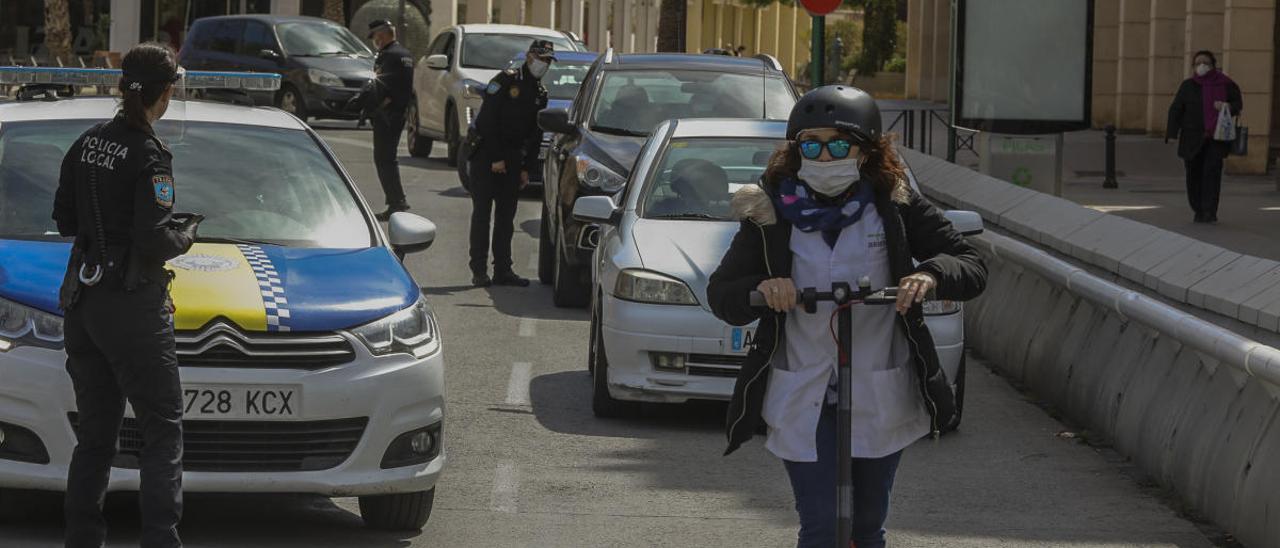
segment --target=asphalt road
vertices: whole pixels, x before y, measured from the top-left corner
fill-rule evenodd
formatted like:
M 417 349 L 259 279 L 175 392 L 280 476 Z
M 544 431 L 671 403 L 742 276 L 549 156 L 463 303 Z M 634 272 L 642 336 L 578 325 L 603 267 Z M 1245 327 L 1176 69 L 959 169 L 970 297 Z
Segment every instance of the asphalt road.
M 402 152 L 402 172 L 413 212 L 430 217 L 440 228 L 434 248 L 407 258 L 408 267 L 429 296 L 442 324 L 447 364 L 446 446 L 449 462 L 438 488 L 434 513 L 425 529 L 416 535 L 374 532 L 362 528 L 355 500 L 297 496 L 188 495 L 182 533 L 189 546 L 317 547 L 595 547 L 599 546 L 778 547 L 794 545 L 796 522 L 784 467 L 755 441 L 730 457 L 723 457 L 722 403 L 649 407 L 642 419 L 596 420 L 590 412 L 590 381 L 586 372 L 587 312 L 553 308 L 548 287 L 475 289 L 469 286 L 466 237 L 470 203 L 438 146 L 432 159 L 412 159 Z M 1128 466 L 1117 455 L 1060 435 L 1065 429 L 971 356 L 965 423 L 959 433 L 909 447 L 900 468 L 889 525 L 890 545 L 905 547 L 1210 547 L 1202 533 L 1127 474 Z M 371 133 L 343 124 L 324 124 L 322 132 L 354 176 L 370 203 L 380 207 L 383 198 L 371 161 Z M 22 523 L 0 523 L 0 547 L 59 546 L 61 528 L 48 507 Z M 535 278 L 539 202 L 535 192 L 520 203 L 514 247 L 516 270 Z M 114 497 L 109 504 L 113 545 L 135 545 L 137 510 L 128 497 Z

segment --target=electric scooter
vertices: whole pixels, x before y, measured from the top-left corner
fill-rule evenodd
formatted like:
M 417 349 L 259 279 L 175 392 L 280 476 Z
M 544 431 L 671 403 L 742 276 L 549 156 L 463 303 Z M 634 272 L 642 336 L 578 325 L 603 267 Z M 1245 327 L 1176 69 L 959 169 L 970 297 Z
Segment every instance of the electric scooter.
M 851 331 L 852 307 L 857 304 L 870 305 L 891 305 L 897 301 L 898 287 L 889 287 L 876 291 L 871 291 L 869 278 L 860 278 L 856 292 L 845 282 L 834 282 L 830 291 L 819 291 L 812 287 L 803 289 L 798 297 L 806 313 L 816 313 L 817 302 L 832 302 L 836 304 L 836 313 L 838 340 L 837 378 L 838 382 L 837 420 L 838 474 L 837 499 L 837 548 L 851 548 L 853 511 L 852 504 L 852 481 L 851 426 L 852 422 L 850 364 L 852 348 L 852 335 Z M 750 304 L 754 307 L 766 307 L 765 295 L 753 290 L 750 294 Z

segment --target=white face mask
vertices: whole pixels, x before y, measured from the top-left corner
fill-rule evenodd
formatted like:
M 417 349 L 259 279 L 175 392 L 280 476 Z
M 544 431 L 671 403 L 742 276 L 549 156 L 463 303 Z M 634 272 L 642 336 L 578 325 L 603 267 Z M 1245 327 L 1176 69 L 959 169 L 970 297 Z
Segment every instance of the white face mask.
M 547 71 L 549 67 L 549 63 L 538 59 L 534 59 L 529 62 L 528 67 L 531 74 L 537 78 L 541 78 Z
M 801 158 L 801 167 L 796 175 L 816 192 L 831 197 L 838 196 L 861 178 L 858 158 L 852 156 L 845 159 L 824 162 Z
M 1202 63 L 1195 66 L 1195 73 L 1199 76 L 1203 77 L 1212 69 L 1211 65 Z

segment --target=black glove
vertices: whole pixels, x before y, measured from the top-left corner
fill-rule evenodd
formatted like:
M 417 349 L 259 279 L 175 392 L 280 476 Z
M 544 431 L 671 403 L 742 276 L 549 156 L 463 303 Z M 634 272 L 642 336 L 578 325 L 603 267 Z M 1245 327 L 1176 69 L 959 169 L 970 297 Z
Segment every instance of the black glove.
M 195 213 L 175 213 L 171 215 L 171 226 L 185 236 L 192 242 L 196 241 L 198 224 L 206 218 L 203 215 Z

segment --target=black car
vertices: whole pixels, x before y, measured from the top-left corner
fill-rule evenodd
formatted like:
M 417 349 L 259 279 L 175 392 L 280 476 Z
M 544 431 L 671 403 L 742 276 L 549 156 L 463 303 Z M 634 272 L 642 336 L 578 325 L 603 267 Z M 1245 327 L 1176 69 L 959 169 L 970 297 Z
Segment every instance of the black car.
M 590 258 L 595 246 L 596 227 L 572 219 L 572 207 L 579 196 L 616 194 L 625 187 L 629 173 L 647 138 L 656 125 L 670 118 L 719 118 L 786 119 L 799 95 L 777 60 L 769 56 L 745 57 L 693 54 L 638 54 L 616 55 L 610 50 L 592 65 L 570 109 L 548 108 L 539 113 L 539 125 L 554 135 L 544 166 L 544 193 L 539 252 L 539 277 L 543 284 L 552 284 L 556 306 L 584 306 L 590 298 Z
M 373 75 L 374 53 L 348 29 L 327 19 L 295 16 L 241 15 L 202 18 L 194 22 L 179 53 L 179 64 L 188 70 L 273 72 L 282 75 L 282 84 L 277 92 L 247 93 L 254 103 L 275 105 L 305 121 L 308 117 L 350 119 L 358 117 L 358 110 L 347 110 L 347 103 Z

